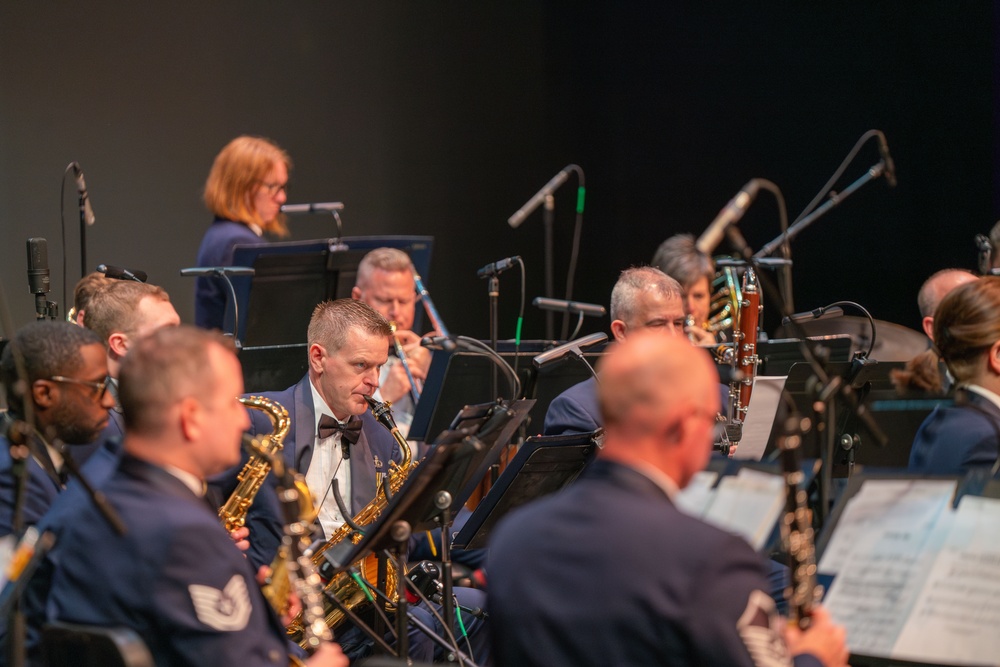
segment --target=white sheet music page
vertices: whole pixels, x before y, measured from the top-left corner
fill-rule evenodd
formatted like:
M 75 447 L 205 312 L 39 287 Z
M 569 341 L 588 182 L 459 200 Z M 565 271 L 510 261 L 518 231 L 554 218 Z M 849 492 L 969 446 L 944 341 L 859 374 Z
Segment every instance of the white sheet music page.
M 688 515 L 700 518 L 704 515 L 708 507 L 714 498 L 714 485 L 718 477 L 717 473 L 705 470 L 696 474 L 685 488 L 678 493 L 675 500 L 677 507 Z
M 754 378 L 754 384 L 740 443 L 733 455 L 734 459 L 744 459 L 761 460 L 768 442 L 780 400 L 781 393 L 786 379 L 785 376 L 759 376 Z
M 774 527 L 784 505 L 785 487 L 783 478 L 779 475 L 742 468 L 737 475 L 723 477 L 716 490 L 715 497 L 704 516 L 707 522 L 742 536 L 758 551 L 763 548 Z
M 821 562 L 820 571 L 837 575 L 824 602 L 833 619 L 846 627 L 848 645 L 852 652 L 876 656 L 888 656 L 919 594 L 924 581 L 950 525 L 951 512 L 947 511 L 955 489 L 955 481 L 921 480 L 867 480 L 845 509 Z
M 964 496 L 956 512 L 949 531 L 912 612 L 895 645 L 892 657 L 953 665 L 1000 665 L 1000 500 L 980 497 Z

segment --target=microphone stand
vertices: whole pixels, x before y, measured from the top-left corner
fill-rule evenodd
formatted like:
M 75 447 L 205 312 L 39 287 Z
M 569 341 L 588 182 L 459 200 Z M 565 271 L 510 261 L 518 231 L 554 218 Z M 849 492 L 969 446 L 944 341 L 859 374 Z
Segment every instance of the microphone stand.
M 544 199 L 543 214 L 544 238 L 544 261 L 545 297 L 554 298 L 554 221 L 555 201 L 552 193 L 547 193 Z M 554 313 L 550 311 L 546 313 L 546 336 L 547 340 L 553 340 L 555 335 L 554 324 Z
M 239 305 L 234 286 L 230 277 L 232 275 L 254 275 L 254 268 L 242 267 L 222 266 L 224 267 L 189 268 L 181 269 L 181 276 L 212 277 L 217 277 L 223 279 L 228 289 L 230 301 L 233 305 L 233 320 L 232 331 L 226 334 L 233 338 L 237 351 L 241 350 L 242 346 L 239 337 Z
M 825 443 L 821 441 L 820 505 L 817 518 L 821 527 L 828 516 L 831 496 L 833 455 L 836 443 L 834 428 L 836 421 L 836 397 L 841 398 L 877 441 L 884 443 L 887 439 L 865 407 L 861 405 L 850 381 L 845 377 L 828 375 L 825 364 L 814 351 L 802 326 L 792 318 L 788 305 L 780 296 L 780 292 L 766 274 L 758 269 L 757 275 L 764 292 L 779 304 L 783 317 L 788 317 L 799 341 L 799 347 L 806 361 L 810 366 L 817 381 L 817 399 L 814 403 L 817 421 L 815 429 L 818 437 L 822 430 L 825 436 Z M 736 227 L 731 226 L 725 231 L 732 245 L 756 270 L 759 253 L 753 254 L 742 235 Z

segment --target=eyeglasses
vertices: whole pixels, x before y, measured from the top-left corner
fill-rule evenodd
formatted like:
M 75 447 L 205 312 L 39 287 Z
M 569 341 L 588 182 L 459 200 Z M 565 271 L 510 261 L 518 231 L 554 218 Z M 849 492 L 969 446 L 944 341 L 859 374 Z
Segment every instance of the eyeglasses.
M 59 375 L 48 378 L 51 381 L 75 384 L 87 386 L 97 391 L 97 400 L 100 401 L 104 396 L 107 390 L 109 383 L 109 379 L 99 382 L 93 382 Z
M 269 196 L 275 196 L 280 190 L 287 194 L 289 185 L 287 181 L 284 183 L 269 183 L 261 182 L 261 187 L 266 191 Z

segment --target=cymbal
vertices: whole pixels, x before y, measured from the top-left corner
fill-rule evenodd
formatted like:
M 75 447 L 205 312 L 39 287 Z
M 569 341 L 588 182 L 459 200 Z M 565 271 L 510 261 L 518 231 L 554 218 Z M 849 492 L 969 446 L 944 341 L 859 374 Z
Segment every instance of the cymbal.
M 908 361 L 928 349 L 930 342 L 923 333 L 907 327 L 887 321 L 875 320 L 876 328 L 876 343 L 870 358 L 880 361 Z M 818 336 L 840 334 L 849 334 L 853 341 L 853 351 L 867 349 L 871 339 L 871 326 L 868 319 L 860 316 L 844 316 L 830 319 L 821 319 L 801 323 L 802 328 L 808 336 Z M 788 326 L 780 326 L 775 333 L 774 338 L 796 337 L 799 333 Z

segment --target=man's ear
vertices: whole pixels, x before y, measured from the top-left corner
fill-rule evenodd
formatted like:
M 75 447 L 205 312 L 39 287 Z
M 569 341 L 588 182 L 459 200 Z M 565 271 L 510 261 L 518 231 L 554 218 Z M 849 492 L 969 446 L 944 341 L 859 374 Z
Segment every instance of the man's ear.
M 927 316 L 922 319 L 922 328 L 927 337 L 933 340 L 933 328 L 934 318 L 931 316 Z
M 624 321 L 616 319 L 612 321 L 611 326 L 612 335 L 617 342 L 623 342 L 626 337 L 627 326 Z
M 990 349 L 987 361 L 988 368 L 996 375 L 1000 375 L 1000 341 L 993 343 Z
M 41 409 L 48 409 L 53 407 L 58 400 L 58 390 L 52 382 L 45 380 L 36 380 L 31 386 L 31 396 L 26 398 L 32 400 L 35 406 Z
M 126 355 L 128 348 L 128 337 L 126 334 L 119 332 L 111 334 L 108 340 L 108 348 L 112 351 L 114 355 L 120 358 Z
M 353 286 L 351 293 L 351 298 L 358 300 L 362 300 L 362 290 L 357 286 Z
M 186 397 L 179 403 L 179 413 L 181 429 L 182 433 L 186 440 L 191 441 L 195 441 L 199 439 L 206 425 L 203 422 L 203 409 L 199 402 L 193 397 Z
M 325 351 L 323 347 L 316 342 L 309 347 L 308 354 L 309 368 L 316 373 L 322 373 L 322 360 L 325 354 Z

